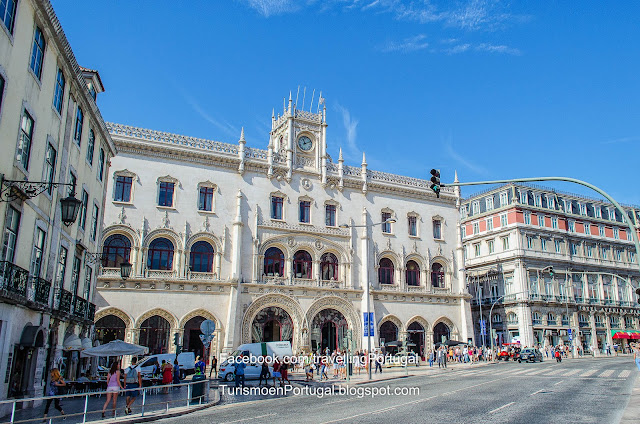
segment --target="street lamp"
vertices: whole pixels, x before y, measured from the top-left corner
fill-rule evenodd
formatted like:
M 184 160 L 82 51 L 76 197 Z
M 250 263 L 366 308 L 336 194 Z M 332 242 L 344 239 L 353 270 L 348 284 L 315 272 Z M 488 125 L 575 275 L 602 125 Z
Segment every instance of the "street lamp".
M 70 186 L 70 192 L 68 196 L 60 200 L 61 212 L 61 219 L 65 226 L 71 226 L 76 220 L 82 203 L 79 199 L 75 198 L 76 183 L 36 182 L 4 179 L 4 174 L 0 174 L 0 202 L 9 202 L 18 199 L 29 199 L 37 196 L 46 190 L 50 191 L 60 186 Z
M 480 283 L 480 273 L 476 273 L 475 278 L 475 285 L 479 308 L 480 324 L 482 324 L 482 319 L 483 321 L 482 308 L 481 288 Z M 482 346 L 484 350 L 485 347 L 485 335 L 483 333 L 482 325 L 480 327 L 480 333 L 482 341 Z M 485 276 L 491 275 L 493 273 L 499 273 L 498 269 L 491 267 L 485 274 Z M 486 322 L 485 325 L 485 329 L 484 333 L 486 333 Z M 489 321 L 491 318 L 489 315 Z
M 492 332 L 493 328 L 492 327 L 492 312 L 493 308 L 499 301 L 507 296 L 514 296 L 519 294 L 523 294 L 526 292 L 522 291 L 521 292 L 511 293 L 503 295 L 499 297 L 494 301 L 493 301 L 492 305 L 490 309 L 489 319 L 490 323 L 491 347 L 492 352 L 493 350 L 494 344 L 494 340 Z M 514 300 L 518 300 L 515 297 Z
M 103 260 L 109 256 L 109 254 L 104 252 L 85 252 L 85 262 L 90 264 L 94 264 L 95 262 Z M 126 280 L 130 277 L 132 270 L 132 265 L 129 261 L 125 259 L 124 261 L 120 263 L 120 273 L 122 280 Z
M 367 228 L 367 250 L 368 248 L 368 232 L 369 228 L 379 225 L 386 224 L 392 224 L 397 222 L 395 218 L 390 218 L 386 220 L 381 222 L 370 224 L 357 225 L 353 224 L 340 224 L 339 227 L 344 229 L 353 228 Z M 367 347 L 368 375 L 370 381 L 372 378 L 371 359 L 371 335 L 368 328 L 365 329 L 367 336 Z M 367 324 L 369 327 L 372 325 L 369 321 L 370 317 L 370 312 L 371 308 L 370 301 L 370 284 L 368 280 L 365 285 L 366 306 L 366 310 Z M 364 265 L 368 267 L 368 263 Z

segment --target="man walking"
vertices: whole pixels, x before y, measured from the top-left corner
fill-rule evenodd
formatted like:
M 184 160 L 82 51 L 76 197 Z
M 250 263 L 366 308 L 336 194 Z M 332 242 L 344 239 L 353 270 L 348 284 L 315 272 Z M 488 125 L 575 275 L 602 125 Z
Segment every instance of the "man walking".
M 379 353 L 376 355 L 375 364 L 375 373 L 377 373 L 379 368 L 380 372 L 381 374 L 382 372 L 382 363 L 384 360 L 384 358 L 381 353 Z
M 238 388 L 241 384 L 244 389 L 245 385 L 245 372 L 246 364 L 242 355 L 240 355 L 236 358 L 235 365 L 235 388 Z
M 139 388 L 142 387 L 142 380 L 141 373 L 140 369 L 136 367 L 137 362 L 137 358 L 133 357 L 130 365 L 125 373 L 125 386 L 128 391 L 126 393 L 126 397 L 125 414 L 132 414 L 131 406 L 136 399 L 139 393 Z M 129 390 L 130 389 L 136 389 L 134 390 Z

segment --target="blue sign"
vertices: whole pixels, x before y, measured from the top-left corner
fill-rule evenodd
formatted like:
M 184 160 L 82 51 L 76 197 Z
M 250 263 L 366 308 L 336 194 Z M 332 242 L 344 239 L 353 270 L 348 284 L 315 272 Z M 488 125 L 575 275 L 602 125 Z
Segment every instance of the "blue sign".
M 366 312 L 363 313 L 364 319 L 364 327 L 363 325 L 364 331 L 364 336 L 367 337 L 369 336 L 369 314 Z
M 374 322 L 374 314 L 375 313 L 371 312 L 369 314 L 369 335 L 373 337 L 375 334 L 374 327 L 375 329 Z
M 573 330 L 569 329 L 567 330 L 569 335 L 573 334 L 572 333 L 572 331 Z
M 483 336 L 487 334 L 486 331 L 486 320 L 480 320 L 480 326 L 481 330 L 480 334 L 483 335 Z
M 572 330 L 570 329 L 566 330 L 568 331 L 568 337 L 571 342 L 572 339 Z

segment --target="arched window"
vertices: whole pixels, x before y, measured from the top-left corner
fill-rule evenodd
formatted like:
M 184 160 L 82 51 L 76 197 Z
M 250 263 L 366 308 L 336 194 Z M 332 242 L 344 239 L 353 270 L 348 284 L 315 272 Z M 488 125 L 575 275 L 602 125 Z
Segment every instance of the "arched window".
M 213 266 L 214 250 L 211 244 L 205 241 L 198 241 L 192 246 L 190 256 L 190 270 L 194 272 L 206 272 L 208 273 L 212 272 Z
M 438 263 L 433 263 L 431 271 L 431 278 L 432 286 L 435 287 L 444 288 L 445 284 L 443 266 Z
M 518 323 L 518 317 L 514 312 L 510 312 L 507 317 L 507 321 L 509 325 L 517 325 Z
M 384 339 L 384 343 L 394 342 L 398 340 L 398 328 L 396 324 L 390 321 L 385 321 L 380 328 L 380 339 Z
M 152 270 L 172 270 L 174 247 L 172 243 L 167 238 L 157 238 L 152 241 L 149 247 L 148 254 L 147 267 Z
M 97 339 L 102 344 L 104 344 L 114 340 L 124 340 L 126 325 L 122 319 L 114 315 L 106 315 L 98 320 L 95 324 L 96 341 Z
M 114 234 L 107 238 L 103 246 L 103 257 L 102 266 L 108 268 L 118 268 L 122 262 L 129 262 L 130 257 L 131 243 L 127 237 L 121 234 Z
M 392 261 L 388 258 L 382 258 L 379 263 L 379 284 L 393 284 L 394 282 L 393 273 L 394 275 L 394 266 Z
M 320 264 L 321 268 L 321 280 L 338 280 L 338 260 L 336 256 L 332 253 L 326 253 L 322 255 Z
M 567 314 L 562 314 L 561 321 L 562 319 L 562 325 L 564 326 L 568 326 L 569 324 L 569 318 Z
M 542 323 L 542 321 L 541 316 L 539 312 L 533 312 L 532 317 L 532 322 L 534 325 L 538 325 Z
M 580 313 L 578 317 L 579 325 L 581 327 L 588 327 L 589 325 L 589 320 L 586 314 L 582 313 Z
M 501 324 L 502 322 L 502 316 L 499 314 L 494 314 L 492 317 L 492 322 L 495 324 Z
M 140 327 L 139 340 L 139 345 L 149 347 L 149 354 L 157 354 L 168 353 L 169 346 L 170 324 L 165 318 L 155 315 L 143 321 Z
M 418 265 L 415 261 L 411 260 L 406 263 L 406 277 L 407 285 L 412 286 L 420 286 L 420 269 Z
M 282 277 L 284 274 L 284 262 L 285 264 L 284 256 L 281 250 L 275 247 L 271 247 L 265 252 L 264 265 L 264 274 L 268 276 L 273 276 Z
M 549 312 L 547 316 L 547 324 L 550 325 L 556 325 L 556 317 L 552 314 L 554 313 Z
M 309 279 L 313 278 L 312 275 L 312 260 L 311 256 L 307 251 L 302 250 L 295 253 L 293 263 L 293 269 L 295 278 L 300 278 Z

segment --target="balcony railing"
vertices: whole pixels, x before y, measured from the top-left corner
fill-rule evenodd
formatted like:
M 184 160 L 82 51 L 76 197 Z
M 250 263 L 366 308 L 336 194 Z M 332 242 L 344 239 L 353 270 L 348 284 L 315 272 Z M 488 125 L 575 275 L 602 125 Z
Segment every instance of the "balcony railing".
M 88 305 L 87 309 L 87 313 L 86 317 L 89 321 L 93 322 L 95 319 L 96 305 L 92 303 L 89 302 Z
M 39 304 L 48 307 L 49 305 L 49 297 L 51 289 L 51 283 L 48 281 L 38 277 L 34 278 L 33 279 L 34 297 L 34 301 Z
M 74 302 L 73 315 L 80 318 L 85 318 L 87 310 L 87 301 L 84 299 L 76 295 L 75 298 Z
M 18 266 L 6 261 L 0 262 L 1 283 L 0 281 L 2 294 L 11 298 L 18 298 L 15 300 L 26 300 L 29 275 L 28 271 Z
M 584 303 L 584 297 L 580 296 L 576 296 L 575 299 L 576 303 Z
M 56 298 L 54 306 L 54 309 L 62 313 L 71 314 L 72 311 L 73 295 L 72 293 L 66 290 L 62 289 L 58 289 L 56 294 Z

